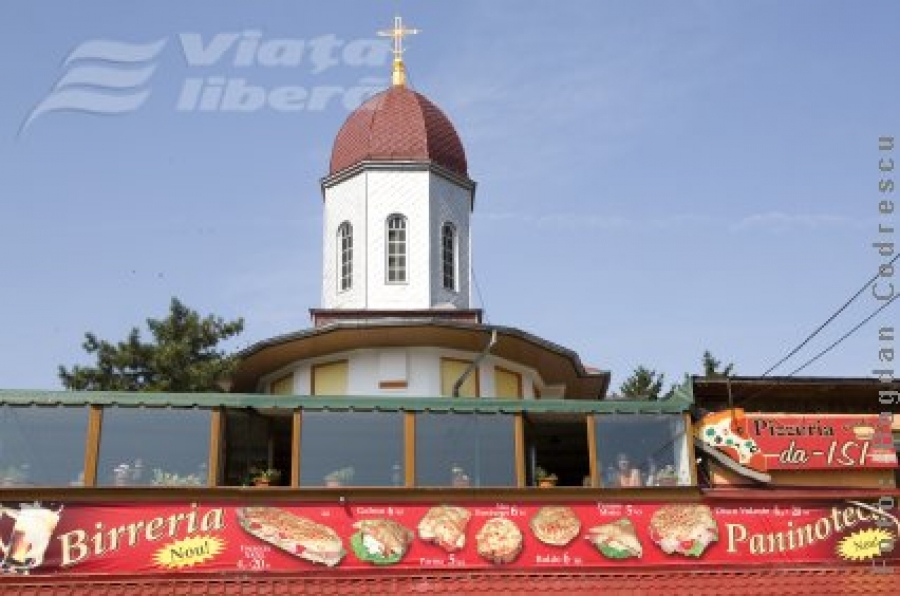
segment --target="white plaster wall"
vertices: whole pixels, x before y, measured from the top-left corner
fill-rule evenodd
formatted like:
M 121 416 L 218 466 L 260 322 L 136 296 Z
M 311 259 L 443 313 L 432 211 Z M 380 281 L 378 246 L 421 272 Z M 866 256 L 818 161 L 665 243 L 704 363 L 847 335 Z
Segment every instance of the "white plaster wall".
M 325 193 L 323 223 L 322 308 L 347 309 L 365 308 L 365 274 L 367 262 L 367 236 L 365 212 L 366 182 L 366 173 L 361 173 L 327 189 Z M 338 287 L 340 268 L 337 239 L 337 229 L 345 221 L 349 221 L 353 227 L 353 265 L 351 290 L 340 291 Z
M 323 227 L 322 307 L 337 309 L 426 309 L 448 303 L 458 308 L 468 308 L 470 303 L 470 230 L 471 192 L 444 178 L 426 170 L 364 171 L 325 190 Z M 408 279 L 406 283 L 386 283 L 386 219 L 395 212 L 407 218 L 407 255 Z M 441 226 L 447 221 L 454 223 L 458 234 L 457 292 L 448 291 L 442 287 L 441 252 Z M 340 267 L 336 229 L 345 221 L 349 221 L 353 227 L 353 282 L 350 290 L 340 291 L 338 287 Z
M 370 257 L 367 274 L 368 294 L 367 309 L 426 309 L 430 307 L 430 284 L 431 268 L 429 259 L 431 238 L 429 226 L 429 173 L 425 171 L 371 171 L 367 173 L 368 179 L 368 206 L 366 212 L 368 227 L 368 249 Z M 407 283 L 387 283 L 386 266 L 386 222 L 388 217 L 394 213 L 404 215 L 407 219 Z
M 348 354 L 349 360 L 348 383 L 348 395 L 375 395 L 379 393 L 378 386 L 378 354 L 377 350 L 358 350 Z
M 379 389 L 379 377 L 378 356 L 381 349 L 358 350 L 353 353 L 350 365 L 351 368 L 349 390 L 352 395 L 388 395 L 417 397 L 438 396 L 440 391 L 440 377 L 439 352 L 432 348 L 413 347 L 405 350 L 408 364 L 407 373 L 407 387 L 402 389 Z M 394 352 L 397 348 L 384 348 Z
M 366 396 L 387 395 L 417 397 L 439 397 L 441 391 L 440 358 L 473 360 L 478 353 L 429 347 L 411 347 L 405 349 L 408 363 L 407 389 L 379 389 L 379 365 L 378 356 L 381 349 L 365 349 L 337 353 L 317 358 L 295 362 L 263 378 L 260 389 L 265 391 L 269 382 L 290 372 L 294 372 L 294 395 L 309 395 L 311 368 L 318 364 L 344 360 L 348 360 L 348 395 Z M 495 393 L 494 386 L 494 368 L 498 366 L 521 374 L 523 378 L 523 397 L 532 398 L 536 374 L 534 370 L 504 359 L 496 358 L 489 355 L 478 366 L 480 397 L 493 397 Z M 395 353 L 398 348 L 383 348 Z
M 410 374 L 408 394 L 413 397 L 419 397 L 440 396 L 440 369 L 439 350 L 434 348 L 421 347 L 417 348 L 410 348 Z
M 431 278 L 431 306 L 449 303 L 460 309 L 469 308 L 470 300 L 470 219 L 472 199 L 471 192 L 440 176 L 430 172 L 430 202 L 431 206 L 430 221 L 433 240 L 431 244 L 431 268 L 434 273 Z M 447 290 L 443 287 L 441 228 L 445 222 L 450 222 L 455 226 L 458 235 L 457 242 L 456 292 Z

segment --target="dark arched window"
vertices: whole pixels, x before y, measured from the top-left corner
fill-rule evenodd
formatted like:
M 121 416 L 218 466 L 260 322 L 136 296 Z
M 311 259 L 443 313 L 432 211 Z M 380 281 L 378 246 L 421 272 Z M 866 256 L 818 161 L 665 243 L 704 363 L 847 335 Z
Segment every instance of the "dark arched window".
M 452 223 L 446 222 L 442 225 L 441 236 L 442 258 L 442 285 L 446 290 L 456 291 L 456 229 Z
M 351 289 L 352 285 L 353 255 L 353 238 L 352 225 L 345 221 L 339 226 L 337 234 L 337 241 L 338 255 L 340 264 L 339 287 L 340 291 L 345 291 Z
M 407 220 L 403 215 L 393 214 L 387 218 L 387 283 L 407 283 Z

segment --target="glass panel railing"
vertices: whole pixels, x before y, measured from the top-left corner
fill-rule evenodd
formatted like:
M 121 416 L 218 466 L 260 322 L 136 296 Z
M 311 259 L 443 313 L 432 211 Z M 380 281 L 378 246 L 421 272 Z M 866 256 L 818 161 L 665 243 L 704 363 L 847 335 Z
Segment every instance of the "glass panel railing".
M 208 477 L 207 472 L 211 414 L 208 410 L 183 409 L 104 407 L 101 443 L 96 484 L 103 486 L 206 486 Z
M 597 453 L 598 469 L 604 487 L 632 487 L 685 485 L 690 484 L 690 465 L 683 417 L 679 415 L 638 415 L 603 415 L 596 418 Z
M 4 406 L 0 407 L 0 486 L 80 486 L 83 482 L 83 467 L 88 416 L 87 407 Z

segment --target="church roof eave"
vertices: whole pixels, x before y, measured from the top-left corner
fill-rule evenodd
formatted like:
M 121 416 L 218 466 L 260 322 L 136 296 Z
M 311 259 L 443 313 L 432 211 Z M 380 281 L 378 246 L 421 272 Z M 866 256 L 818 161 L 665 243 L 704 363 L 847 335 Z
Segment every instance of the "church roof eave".
M 426 321 L 418 318 L 410 321 L 399 319 L 355 321 L 344 321 L 263 340 L 238 353 L 240 362 L 233 378 L 233 391 L 254 391 L 262 377 L 294 362 L 362 348 L 435 346 L 477 352 L 482 350 L 492 331 L 496 330 L 499 338 L 491 354 L 537 370 L 547 384 L 566 383 L 568 397 L 579 399 L 603 399 L 609 386 L 610 373 L 606 371 L 592 372 L 585 368 L 576 352 L 516 328 L 438 320 Z
M 462 175 L 435 162 L 426 160 L 405 160 L 371 159 L 358 162 L 351 166 L 320 178 L 320 187 L 324 202 L 324 194 L 326 189 L 366 171 L 429 171 L 459 186 L 472 193 L 472 202 L 474 207 L 474 200 L 477 183 L 466 175 Z

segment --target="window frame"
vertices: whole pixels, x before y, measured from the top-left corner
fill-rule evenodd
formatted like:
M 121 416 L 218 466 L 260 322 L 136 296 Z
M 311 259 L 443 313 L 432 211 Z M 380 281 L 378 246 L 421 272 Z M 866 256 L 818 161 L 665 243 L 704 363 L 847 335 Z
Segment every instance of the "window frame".
M 522 486 L 520 468 L 524 468 L 524 461 L 519 454 L 523 446 L 517 436 L 520 432 L 517 428 L 521 426 L 520 417 L 515 414 L 501 413 L 463 413 L 450 411 L 440 412 L 416 411 L 415 416 L 415 431 L 412 436 L 413 468 L 414 475 L 412 485 L 417 488 L 445 489 L 450 488 L 513 488 Z M 424 427 L 428 425 L 425 421 L 429 418 L 433 420 L 438 417 L 447 417 L 440 426 L 443 430 L 450 428 L 450 432 L 463 434 L 471 429 L 453 429 L 446 423 L 452 419 L 463 421 L 474 421 L 476 426 L 475 443 L 480 446 L 471 453 L 477 459 L 471 460 L 465 457 L 468 454 L 451 454 L 450 460 L 456 460 L 454 464 L 459 464 L 460 472 L 466 479 L 456 478 L 456 465 L 445 470 L 446 482 L 428 482 L 423 472 L 426 467 L 430 474 L 435 468 L 430 461 L 428 466 L 421 465 L 428 460 L 428 441 L 435 439 Z M 482 440 L 490 437 L 490 433 L 484 437 L 478 426 L 486 422 L 490 424 L 499 421 L 510 426 L 507 446 L 509 458 L 495 458 L 489 449 L 482 445 Z M 490 462 L 506 462 L 509 479 L 508 483 L 496 483 L 492 481 L 482 480 L 483 467 L 490 465 Z M 471 445 L 469 441 L 460 441 L 459 445 Z M 443 449 L 434 453 L 441 453 L 447 450 Z
M 693 455 L 689 421 L 684 415 L 671 413 L 639 413 L 631 414 L 596 414 L 588 419 L 593 426 L 594 439 L 589 441 L 589 446 L 593 451 L 596 464 L 596 482 L 604 489 L 617 488 L 616 484 L 608 482 L 608 471 L 615 468 L 614 464 L 619 455 L 625 454 L 631 461 L 640 464 L 632 467 L 632 472 L 637 471 L 634 479 L 640 478 L 640 483 L 629 486 L 640 488 L 671 486 L 675 487 L 696 486 L 697 481 Z M 681 427 L 679 431 L 651 452 L 644 448 L 616 443 L 616 456 L 612 457 L 603 451 L 610 445 L 608 435 L 603 426 L 617 422 L 628 424 L 640 423 L 642 418 L 650 424 L 661 423 L 664 419 L 676 422 Z M 655 474 L 669 463 L 673 465 L 676 476 L 675 484 L 655 482 L 646 484 L 646 466 L 648 461 L 655 461 Z M 662 450 L 671 448 L 672 462 L 659 455 Z M 643 432 L 640 436 L 646 439 L 649 435 Z M 635 457 L 644 458 L 637 461 Z
M 524 379 L 522 373 L 495 364 L 494 371 L 494 398 L 501 399 L 524 399 Z M 497 377 L 504 374 L 515 378 L 517 389 L 517 394 L 514 396 L 502 396 L 498 394 Z
M 441 385 L 441 397 L 454 397 L 452 394 L 452 384 L 448 395 L 444 395 L 443 379 L 444 371 L 444 363 L 450 363 L 463 364 L 465 369 L 476 360 L 470 359 L 442 356 L 440 359 L 439 369 Z M 480 366 L 476 366 L 465 382 L 460 387 L 460 391 L 471 378 L 474 386 L 474 395 L 468 396 L 460 394 L 459 398 L 473 399 L 477 399 L 481 397 L 480 373 Z
M 332 394 L 321 394 L 317 392 L 316 381 L 317 370 L 334 366 L 343 365 L 345 372 L 345 377 L 344 379 L 346 387 L 344 393 L 345 395 L 349 391 L 350 377 L 350 372 L 349 359 L 345 359 L 332 360 L 319 362 L 311 365 L 309 377 L 310 389 L 309 395 L 313 396 L 324 395 L 329 396 Z
M 337 232 L 337 244 L 336 242 L 338 267 L 337 284 L 339 293 L 351 290 L 353 285 L 353 225 L 348 221 L 344 221 L 339 226 Z
M 292 371 L 285 374 L 277 376 L 268 383 L 268 393 L 272 395 L 295 395 L 295 373 Z M 286 392 L 282 391 L 285 389 L 289 390 Z
M 299 474 L 297 486 L 306 488 L 313 487 L 323 487 L 402 488 L 405 484 L 407 460 L 406 453 L 406 414 L 399 411 L 384 411 L 326 410 L 311 409 L 302 412 L 300 433 L 295 438 L 300 442 L 294 446 L 299 460 Z M 393 454 L 380 469 L 385 473 L 379 475 L 385 482 L 362 482 L 356 477 L 370 475 L 373 467 L 360 465 L 360 458 L 373 454 L 373 450 L 359 445 L 342 453 L 334 451 L 319 452 L 324 435 L 347 445 L 335 431 L 325 435 L 317 432 L 323 427 L 314 419 L 321 415 L 331 422 L 337 421 L 337 427 L 345 428 L 347 419 L 368 420 L 367 430 L 375 429 L 375 435 L 383 434 L 384 428 L 376 429 L 375 421 L 384 422 L 385 427 L 394 426 L 393 432 L 385 433 L 395 444 L 382 440 L 377 442 L 381 446 L 388 445 Z M 328 475 L 348 468 L 352 469 L 351 477 L 329 485 Z M 310 478 L 310 469 L 324 461 L 329 463 L 314 478 Z M 359 470 L 363 474 L 354 474 Z
M 90 423 L 91 411 L 89 405 L 55 405 L 2 403 L 0 407 L 0 428 L 3 432 L 4 443 L 0 463 L 0 488 L 13 487 L 41 488 L 67 486 L 71 487 L 84 486 L 87 472 L 85 467 L 84 448 L 90 438 Z M 34 420 L 46 415 L 54 416 L 54 430 L 62 428 L 64 433 L 48 435 L 54 444 L 48 447 L 41 434 L 49 429 L 46 420 Z M 41 460 L 53 460 L 53 474 L 46 474 L 47 467 L 40 466 Z M 68 462 L 61 462 L 53 455 L 59 451 L 70 457 Z M 57 473 L 63 467 L 75 473 Z M 32 446 L 31 441 L 43 446 Z M 18 436 L 9 430 L 18 431 Z M 28 424 L 22 424 L 23 418 Z M 56 468 L 61 463 L 66 465 Z
M 158 407 L 103 405 L 97 430 L 96 453 L 88 458 L 85 465 L 85 486 L 116 487 L 136 487 L 145 488 L 157 485 L 192 489 L 207 488 L 216 485 L 213 480 L 218 478 L 219 459 L 215 454 L 218 447 L 213 439 L 211 431 L 218 422 L 215 409 L 170 406 Z M 168 458 L 160 458 L 154 447 L 154 442 L 148 441 L 139 457 L 131 457 L 133 451 L 127 451 L 127 458 L 115 450 L 122 447 L 119 437 L 111 439 L 109 434 L 111 419 L 118 416 L 173 416 L 182 423 L 186 413 L 206 417 L 206 424 L 197 426 L 206 432 L 180 434 L 180 438 L 197 436 L 196 444 L 191 443 L 192 448 L 202 444 L 203 457 L 197 467 L 198 484 L 173 484 L 151 480 L 155 467 L 166 472 L 170 471 L 179 475 L 186 469 L 183 462 L 176 462 L 177 467 L 173 467 Z M 115 444 L 112 456 L 109 451 L 111 441 Z M 117 460 L 121 461 L 119 465 L 109 465 Z M 90 465 L 91 471 L 90 482 L 87 469 Z M 126 418 L 126 426 L 134 423 Z M 141 468 L 131 465 L 141 462 Z M 171 434 L 167 441 L 171 447 Z M 89 428 L 89 433 L 94 433 L 93 429 Z M 211 473 L 212 467 L 217 468 Z
M 409 232 L 408 220 L 403 214 L 393 213 L 387 217 L 385 225 L 385 283 L 394 285 L 407 284 L 409 280 L 408 263 L 409 259 L 408 250 L 408 242 Z
M 445 221 L 441 227 L 441 265 L 442 285 L 443 289 L 454 292 L 458 291 L 457 283 L 458 277 L 457 273 L 458 237 L 456 227 L 451 221 Z

